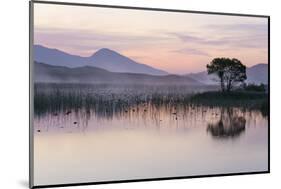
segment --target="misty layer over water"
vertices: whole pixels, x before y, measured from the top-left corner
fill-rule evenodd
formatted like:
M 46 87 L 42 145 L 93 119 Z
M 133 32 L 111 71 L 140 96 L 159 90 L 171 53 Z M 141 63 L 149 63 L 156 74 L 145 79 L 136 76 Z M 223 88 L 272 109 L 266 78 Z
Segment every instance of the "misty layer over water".
M 162 104 L 141 103 L 126 107 L 119 111 L 98 111 L 94 108 L 63 109 L 59 111 L 49 112 L 35 116 L 34 121 L 35 184 L 50 184 L 84 182 L 92 182 L 116 180 L 183 176 L 260 171 L 267 171 L 267 152 L 268 120 L 258 111 L 251 111 L 238 108 L 214 108 L 202 106 Z

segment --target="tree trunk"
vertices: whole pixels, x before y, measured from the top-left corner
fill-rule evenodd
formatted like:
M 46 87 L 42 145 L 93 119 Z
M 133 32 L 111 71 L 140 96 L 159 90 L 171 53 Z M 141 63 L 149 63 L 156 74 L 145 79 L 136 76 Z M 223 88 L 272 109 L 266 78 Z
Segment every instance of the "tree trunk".
M 232 81 L 230 79 L 227 83 L 227 92 L 230 92 L 232 85 Z
M 222 92 L 226 91 L 225 90 L 225 87 L 223 78 L 221 76 L 220 81 L 220 83 Z
M 230 85 L 228 85 L 227 88 L 227 92 L 230 92 Z

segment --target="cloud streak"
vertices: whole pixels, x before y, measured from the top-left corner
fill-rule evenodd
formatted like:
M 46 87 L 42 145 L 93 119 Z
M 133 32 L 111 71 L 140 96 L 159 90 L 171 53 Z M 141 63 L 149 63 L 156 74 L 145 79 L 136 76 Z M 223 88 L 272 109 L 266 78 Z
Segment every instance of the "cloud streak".
M 267 35 L 268 29 L 269 28 L 265 27 L 265 24 L 261 24 L 247 23 L 242 23 L 238 24 L 223 24 L 225 25 L 219 24 L 210 24 L 205 26 L 204 28 L 208 30 L 212 30 L 222 32 L 238 32 L 236 31 L 242 32 L 253 33 L 257 33 Z
M 263 35 L 259 34 L 255 35 L 237 36 L 230 36 L 217 38 L 207 37 L 200 37 L 193 35 L 178 33 L 170 33 L 170 35 L 172 35 L 176 37 L 181 40 L 181 41 L 200 45 L 213 46 L 223 46 L 239 48 L 266 48 L 267 43 L 267 39 L 268 38 Z
M 205 56 L 210 57 L 210 53 L 209 55 L 208 53 L 201 50 L 190 48 L 182 48 L 184 49 L 180 49 L 172 51 L 171 52 L 186 54 L 193 55 Z
M 37 44 L 45 44 L 43 45 L 58 47 L 56 48 L 70 47 L 74 50 L 79 51 L 84 55 L 94 50 L 105 47 L 114 49 L 119 50 L 126 50 L 126 49 L 142 47 L 147 46 L 151 46 L 155 44 L 164 43 L 168 40 L 167 36 L 163 36 L 159 35 L 159 36 L 152 35 L 150 36 L 146 34 L 137 34 L 131 35 L 130 33 L 106 32 L 108 33 L 103 32 L 73 29 L 44 28 L 36 28 L 34 37 Z
M 266 25 L 261 23 L 257 24 L 251 23 L 242 23 L 238 24 L 210 24 L 202 26 L 200 30 L 204 31 L 204 35 L 198 32 L 197 33 L 183 32 L 172 32 L 167 34 L 173 36 L 185 43 L 189 43 L 201 45 L 206 46 L 219 47 L 236 48 L 234 49 L 241 48 L 250 48 L 263 49 L 267 48 L 268 38 L 268 31 Z

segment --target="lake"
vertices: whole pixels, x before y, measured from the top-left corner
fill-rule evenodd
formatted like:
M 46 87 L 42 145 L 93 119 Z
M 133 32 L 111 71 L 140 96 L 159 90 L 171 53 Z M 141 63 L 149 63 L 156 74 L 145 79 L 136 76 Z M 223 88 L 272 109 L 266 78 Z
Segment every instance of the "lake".
M 268 170 L 268 117 L 263 115 L 260 111 L 237 108 L 225 108 L 185 105 L 153 105 L 148 103 L 134 105 L 117 111 L 98 111 L 94 109 L 82 108 L 47 112 L 34 116 L 34 184 L 38 185 L 108 181 L 152 178 L 218 174 L 263 171 Z

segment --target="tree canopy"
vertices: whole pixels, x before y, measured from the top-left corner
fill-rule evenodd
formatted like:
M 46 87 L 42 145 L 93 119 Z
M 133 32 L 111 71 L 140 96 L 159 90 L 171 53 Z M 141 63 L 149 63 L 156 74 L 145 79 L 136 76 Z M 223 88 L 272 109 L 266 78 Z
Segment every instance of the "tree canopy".
M 232 59 L 228 58 L 215 58 L 209 63 L 211 64 L 207 64 L 207 70 L 208 74 L 215 74 L 218 76 L 222 92 L 223 91 L 231 91 L 233 87 L 234 86 L 238 83 L 244 82 L 247 78 L 246 73 L 246 66 L 241 63 L 242 62 L 237 59 L 233 58 Z

